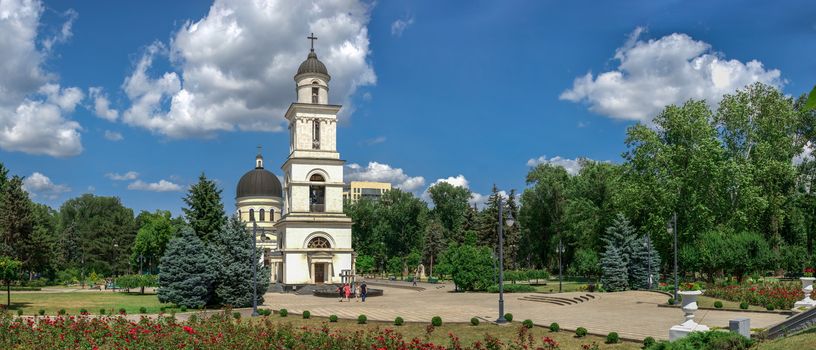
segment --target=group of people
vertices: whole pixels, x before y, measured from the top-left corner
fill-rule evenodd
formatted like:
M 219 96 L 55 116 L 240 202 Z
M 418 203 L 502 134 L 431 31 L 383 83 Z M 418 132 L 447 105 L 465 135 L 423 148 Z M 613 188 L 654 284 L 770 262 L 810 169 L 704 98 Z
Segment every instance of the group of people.
M 340 297 L 339 301 L 341 302 L 345 301 L 349 302 L 352 295 L 359 302 L 365 302 L 367 294 L 367 286 L 364 281 L 358 286 L 354 283 L 346 283 L 340 286 L 338 286 L 337 291 Z

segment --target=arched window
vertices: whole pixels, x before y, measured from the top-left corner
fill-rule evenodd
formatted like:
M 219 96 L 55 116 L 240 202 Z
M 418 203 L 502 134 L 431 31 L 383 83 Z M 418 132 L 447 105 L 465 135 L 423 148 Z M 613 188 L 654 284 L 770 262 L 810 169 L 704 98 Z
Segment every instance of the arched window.
M 264 209 L 260 209 L 259 212 L 259 221 L 263 222 L 264 220 L 265 222 L 265 211 Z
M 310 185 L 310 212 L 324 212 L 325 208 L 325 185 Z M 309 180 L 313 182 L 324 182 L 324 177 L 318 174 L 312 174 Z
M 314 120 L 313 123 L 313 149 L 320 149 L 320 121 L 318 120 Z
M 330 243 L 326 238 L 322 237 L 314 237 L 308 242 L 307 247 L 308 248 L 326 249 L 330 249 L 331 248 L 331 244 Z
M 312 103 L 314 104 L 318 104 L 319 89 L 317 86 L 313 86 L 311 90 L 312 90 Z
M 254 209 L 250 209 L 249 212 L 249 218 L 250 222 L 256 221 L 255 220 L 254 213 Z
M 271 221 L 275 221 L 274 214 L 274 208 L 270 208 L 269 211 L 269 220 Z

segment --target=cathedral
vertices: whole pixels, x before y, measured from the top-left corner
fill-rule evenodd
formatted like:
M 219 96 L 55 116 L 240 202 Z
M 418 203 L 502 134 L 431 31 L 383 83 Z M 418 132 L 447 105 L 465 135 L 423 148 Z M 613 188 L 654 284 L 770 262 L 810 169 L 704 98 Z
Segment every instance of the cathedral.
M 337 115 L 342 106 L 328 103 L 328 93 L 330 76 L 324 64 L 318 59 L 314 50 L 312 34 L 312 49 L 294 76 L 297 99 L 288 109 L 285 115 L 289 125 L 289 155 L 281 167 L 284 175 L 282 184 L 276 175 L 264 168 L 264 161 L 260 151 L 255 160 L 255 168 L 241 177 L 236 190 L 237 215 L 248 224 L 248 229 L 255 232 L 258 246 L 263 249 L 263 264 L 271 268 L 272 282 L 290 286 L 344 282 L 353 276 L 355 255 L 351 245 L 351 220 L 343 213 L 343 162 L 336 147 Z

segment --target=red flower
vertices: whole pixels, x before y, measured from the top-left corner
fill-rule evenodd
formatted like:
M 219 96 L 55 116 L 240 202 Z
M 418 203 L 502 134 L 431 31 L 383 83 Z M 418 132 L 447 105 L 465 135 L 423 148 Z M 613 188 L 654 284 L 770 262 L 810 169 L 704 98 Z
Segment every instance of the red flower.
M 193 329 L 193 327 L 188 326 L 184 326 L 184 331 L 188 333 L 189 334 L 195 334 L 195 329 Z

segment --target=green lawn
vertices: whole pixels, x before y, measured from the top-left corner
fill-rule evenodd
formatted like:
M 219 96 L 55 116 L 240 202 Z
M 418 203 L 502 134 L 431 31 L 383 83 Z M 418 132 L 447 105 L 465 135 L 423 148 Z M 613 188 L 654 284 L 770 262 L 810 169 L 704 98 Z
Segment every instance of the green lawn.
M 506 326 L 499 326 L 483 322 L 478 326 L 472 326 L 468 324 L 444 324 L 433 331 L 429 340 L 435 344 L 448 345 L 449 341 L 448 333 L 452 333 L 460 339 L 462 345 L 469 346 L 476 341 L 483 341 L 486 333 L 498 338 L 505 344 L 512 344 L 517 338 L 522 322 L 514 322 Z M 306 320 L 302 319 L 301 315 L 291 314 L 287 317 L 282 317 L 275 314 L 265 318 L 271 322 L 282 323 L 290 323 L 294 326 L 299 327 L 304 326 L 320 328 L 325 324 L 331 330 L 338 330 L 350 332 L 361 330 L 370 330 L 377 327 L 394 329 L 408 339 L 417 338 L 424 340 L 428 323 L 407 323 L 401 326 L 395 326 L 391 323 L 370 321 L 365 325 L 358 325 L 355 320 L 345 320 L 341 319 L 336 323 L 328 323 L 326 318 L 316 317 Z M 537 345 L 541 345 L 543 336 L 550 337 L 559 343 L 561 349 L 581 349 L 584 344 L 598 343 L 600 349 L 611 349 L 632 350 L 641 348 L 641 343 L 624 342 L 616 344 L 605 344 L 605 337 L 591 336 L 576 338 L 574 332 L 552 332 L 542 327 L 534 327 L 530 331 Z
M 58 310 L 64 309 L 70 314 L 78 314 L 81 308 L 87 309 L 92 314 L 98 314 L 101 308 L 117 311 L 124 307 L 129 314 L 138 314 L 141 307 L 146 307 L 148 313 L 159 313 L 160 307 L 165 306 L 169 307 L 172 305 L 160 303 L 155 294 L 147 294 L 112 292 L 78 292 L 57 292 L 53 293 L 43 292 L 11 292 L 12 311 L 22 309 L 25 315 L 34 315 L 41 309 L 46 310 L 46 315 L 56 315 Z M 2 302 L 4 305 L 6 296 L 2 292 Z
M 559 293 L 559 284 L 558 280 L 548 280 L 546 285 L 535 285 L 536 292 L 549 293 Z M 581 291 L 580 289 L 586 290 L 587 282 L 564 281 L 562 284 L 562 292 L 572 292 Z

